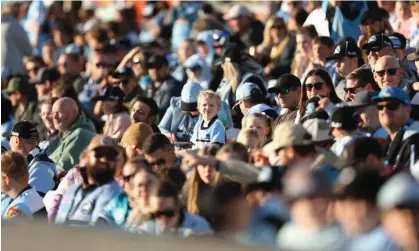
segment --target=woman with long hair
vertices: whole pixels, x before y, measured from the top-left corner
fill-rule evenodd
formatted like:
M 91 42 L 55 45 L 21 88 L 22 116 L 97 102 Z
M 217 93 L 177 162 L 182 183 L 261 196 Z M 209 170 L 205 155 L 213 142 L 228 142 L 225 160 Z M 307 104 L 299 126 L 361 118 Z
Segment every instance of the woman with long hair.
M 315 99 L 327 98 L 333 103 L 339 103 L 340 101 L 336 94 L 332 80 L 328 72 L 320 68 L 316 68 L 308 72 L 304 80 L 302 85 L 302 89 L 299 104 L 299 112 L 297 116 L 297 121 L 298 121 L 312 111 L 311 109 L 307 109 L 308 102 L 307 101 Z

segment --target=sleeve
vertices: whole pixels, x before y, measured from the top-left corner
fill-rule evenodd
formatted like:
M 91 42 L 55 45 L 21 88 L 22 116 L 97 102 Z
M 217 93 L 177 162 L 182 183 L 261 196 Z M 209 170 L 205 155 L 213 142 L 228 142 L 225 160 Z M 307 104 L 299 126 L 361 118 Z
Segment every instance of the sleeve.
M 168 109 L 165 113 L 158 126 L 162 134 L 166 134 L 171 133 L 171 126 L 173 118 L 173 107 L 171 106 L 170 105 Z
M 195 143 L 198 137 L 199 129 L 200 125 L 202 122 L 201 118 L 200 120 L 199 118 L 196 124 L 195 124 L 193 133 L 190 140 L 191 142 Z
M 87 143 L 92 138 L 87 136 L 89 135 L 84 135 L 80 132 L 79 134 L 75 136 L 67 142 L 65 146 L 64 147 L 65 151 L 61 154 L 61 157 L 57 160 L 56 165 L 57 163 L 57 170 L 62 170 L 67 171 L 69 170 L 79 162 L 79 158 L 85 147 L 87 147 Z
M 252 165 L 238 160 L 229 160 L 225 161 L 219 162 L 219 170 L 222 174 L 227 176 L 232 180 L 239 183 L 244 184 L 254 183 L 257 182 L 257 179 L 259 175 L 259 169 L 258 169 Z
M 17 24 L 13 26 L 13 30 L 15 30 L 9 33 L 13 36 L 13 40 L 16 45 L 19 49 L 23 56 L 31 56 L 32 54 L 32 46 L 30 42 L 26 32 L 21 25 Z
M 47 192 L 55 187 L 54 175 L 54 171 L 53 170 L 52 171 L 50 166 L 49 166 L 44 163 L 37 161 L 39 162 L 35 162 L 31 172 L 30 171 L 29 184 L 36 189 L 36 191 L 46 194 Z
M 211 143 L 219 143 L 224 144 L 226 140 L 226 134 L 225 129 L 221 122 L 219 121 L 217 121 L 217 122 L 214 126 L 211 131 Z

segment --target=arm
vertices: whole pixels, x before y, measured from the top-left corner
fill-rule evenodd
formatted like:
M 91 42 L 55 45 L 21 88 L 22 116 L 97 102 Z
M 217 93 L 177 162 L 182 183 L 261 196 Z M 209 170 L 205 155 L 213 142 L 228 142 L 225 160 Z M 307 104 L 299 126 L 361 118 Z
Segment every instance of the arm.
M 54 176 L 55 174 L 53 170 L 51 170 L 51 167 L 41 162 L 36 162 L 30 171 L 29 184 L 37 190 L 37 191 L 45 194 L 46 193 L 50 190 L 54 188 L 55 186 Z
M 132 49 L 129 53 L 125 55 L 123 59 L 122 59 L 120 63 L 117 67 L 117 69 L 119 69 L 127 65 L 138 52 L 140 52 L 140 47 L 136 47 Z
M 173 108 L 174 107 L 170 106 L 165 113 L 160 122 L 158 126 L 162 134 L 165 134 L 167 137 L 171 132 L 171 125 L 174 118 L 173 115 Z

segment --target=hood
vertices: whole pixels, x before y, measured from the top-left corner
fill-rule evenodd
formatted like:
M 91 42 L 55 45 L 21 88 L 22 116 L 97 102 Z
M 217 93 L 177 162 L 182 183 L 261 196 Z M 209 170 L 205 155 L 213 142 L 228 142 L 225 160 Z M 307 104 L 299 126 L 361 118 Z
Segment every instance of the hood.
M 215 52 L 214 51 L 213 47 L 215 42 L 213 37 L 214 31 L 210 30 L 211 31 L 203 31 L 197 34 L 196 41 L 202 41 L 206 43 L 209 49 L 209 53 L 208 56 L 205 57 L 206 60 L 208 65 L 212 65 L 212 60 L 213 62 Z
M 211 81 L 212 75 L 211 70 L 205 58 L 199 55 L 199 54 L 195 54 L 190 57 L 189 57 L 185 63 L 185 68 L 191 67 L 197 65 L 199 65 L 201 69 L 201 73 L 200 75 L 199 82 L 204 89 L 208 89 L 209 82 Z M 191 79 L 191 72 L 187 70 L 187 74 L 189 79 Z
M 83 129 L 91 131 L 95 133 L 96 131 L 94 125 L 90 119 L 88 119 L 84 113 L 81 113 L 78 117 L 75 122 L 65 134 L 67 134 L 77 129 Z

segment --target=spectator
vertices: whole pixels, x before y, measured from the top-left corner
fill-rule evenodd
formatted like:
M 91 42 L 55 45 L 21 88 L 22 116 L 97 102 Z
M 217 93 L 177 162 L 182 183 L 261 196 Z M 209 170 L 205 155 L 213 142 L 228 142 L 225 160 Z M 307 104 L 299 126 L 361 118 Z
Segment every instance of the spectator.
M 236 40 L 240 40 L 243 42 L 247 49 L 253 46 L 257 46 L 262 42 L 263 36 L 263 31 L 264 25 L 254 17 L 254 14 L 246 7 L 240 4 L 236 4 L 228 11 L 224 18 L 227 22 L 231 28 L 233 32 L 233 36 Z
M 104 116 L 106 116 L 106 122 L 103 129 L 103 134 L 118 141 L 122 138 L 122 136 L 131 123 L 129 114 L 127 108 L 123 104 L 124 92 L 117 86 L 110 86 L 105 88 L 101 95 L 95 99 L 103 101 L 103 107 Z
M 160 131 L 157 125 L 156 124 L 158 116 L 158 107 L 154 99 L 146 97 L 137 96 L 133 104 L 130 116 L 131 120 L 131 123 L 135 123 L 142 122 L 149 124 L 152 128 L 154 133 L 160 133 Z
M 56 20 L 56 23 L 54 27 L 52 27 L 52 38 L 55 45 L 57 49 L 56 52 L 56 56 L 58 59 L 60 55 L 65 52 L 67 46 L 71 44 L 73 41 L 73 35 L 74 31 L 73 26 L 71 23 L 71 19 L 63 18 L 61 19 Z
M 406 79 L 403 79 L 403 69 L 401 69 L 400 64 L 395 56 L 384 56 L 380 58 L 376 62 L 374 69 L 374 78 L 377 83 L 381 89 L 383 89 L 391 86 L 396 87 L 402 88 L 408 91 L 412 82 Z
M 392 31 L 391 27 L 385 27 L 388 26 L 388 20 L 390 12 L 387 12 L 387 10 L 380 8 L 375 7 L 367 9 L 362 15 L 359 27 L 360 28 L 361 34 L 358 39 L 357 43 L 359 47 L 363 46 L 369 39 L 373 34 L 382 33 L 386 33 L 386 28 L 391 28 L 390 29 L 390 33 Z M 394 5 L 393 8 L 394 10 Z
M 171 168 L 178 168 L 176 156 L 174 152 L 174 148 L 167 137 L 162 134 L 152 134 L 145 139 L 143 145 L 143 153 L 145 158 L 149 165 L 153 167 L 153 170 L 158 170 L 164 167 Z
M 312 41 L 313 57 L 313 64 L 324 68 L 329 74 L 333 80 L 336 78 L 336 66 L 334 61 L 328 61 L 327 59 L 333 55 L 334 53 L 334 44 L 333 40 L 329 37 L 325 36 L 318 36 Z
M 143 145 L 146 138 L 153 133 L 152 129 L 148 124 L 141 122 L 137 123 L 135 123 L 131 124 L 125 132 L 121 140 L 121 145 L 126 149 L 126 153 L 129 159 L 133 157 L 133 156 L 142 155 L 143 153 Z
M 343 151 L 347 145 L 356 137 L 357 123 L 354 117 L 355 110 L 351 107 L 345 106 L 347 107 L 341 107 L 336 110 L 333 114 L 331 118 L 331 134 L 335 137 L 336 141 L 332 146 L 331 151 L 337 155 L 338 157 L 342 157 Z
M 300 78 L 303 78 L 305 74 L 303 74 L 313 67 L 309 64 L 313 62 L 313 57 L 312 40 L 317 36 L 317 32 L 313 26 L 307 26 L 309 27 L 304 27 L 296 31 L 296 50 L 293 63 L 291 66 L 291 73 Z
M 49 157 L 56 163 L 58 172 L 67 171 L 79 162 L 80 155 L 87 146 L 95 134 L 95 130 L 93 124 L 87 120 L 85 115 L 81 113 L 75 101 L 70 98 L 65 97 L 57 100 L 54 104 L 52 108 L 53 122 L 55 127 L 59 133 L 59 136 L 51 140 L 47 151 Z
M 412 53 L 407 56 L 407 58 L 409 61 L 413 61 L 414 62 L 417 69 L 417 73 L 419 74 L 419 46 L 417 46 L 415 52 Z
M 144 90 L 148 87 L 147 86 L 151 81 L 150 77 L 148 76 L 147 61 L 147 55 L 146 51 L 145 51 L 139 47 L 135 47 L 128 53 L 127 53 L 121 61 L 117 68 L 118 69 L 119 69 L 126 66 L 130 64 L 135 76 L 135 80 L 139 83 L 142 89 Z
M 1 206 L 2 208 L 2 213 L 1 215 L 3 219 L 10 219 L 21 216 L 33 217 L 40 213 L 44 207 L 42 197 L 38 194 L 36 190 L 29 185 L 29 180 L 28 165 L 25 157 L 18 153 L 12 152 L 6 152 L 1 154 L 1 165 L 2 181 L 1 192 L 7 195 L 2 200 Z
M 249 158 L 249 154 L 247 148 L 240 143 L 236 142 L 228 142 L 219 149 L 216 155 L 216 158 L 221 161 L 232 160 L 239 160 L 243 162 L 248 162 Z
M 363 169 L 372 169 L 375 171 L 379 171 L 381 175 L 386 176 L 387 169 L 384 165 L 384 153 L 382 152 L 382 148 L 379 142 L 375 139 L 371 137 L 359 137 L 350 142 L 344 150 L 343 157 L 346 166 L 350 166 L 356 168 L 356 172 L 361 171 L 366 171 Z
M 190 39 L 184 39 L 180 44 L 177 53 L 178 59 L 178 63 L 177 65 L 172 72 L 172 76 L 178 81 L 184 84 L 187 82 L 188 78 L 185 65 L 187 59 L 196 53 L 196 50 L 194 45 L 194 41 Z
M 26 157 L 28 163 L 29 177 L 29 184 L 36 189 L 39 194 L 43 196 L 50 190 L 54 188 L 56 184 L 57 174 L 55 163 L 50 159 L 48 157 L 46 153 L 38 147 L 39 139 L 39 135 L 35 126 L 28 121 L 23 121 L 16 124 L 10 132 L 10 142 L 11 150 L 21 154 Z
M 293 121 L 296 119 L 298 111 L 299 99 L 301 95 L 301 84 L 300 80 L 294 75 L 286 73 L 279 78 L 275 86 L 269 88 L 268 91 L 271 93 L 275 93 L 277 102 L 281 107 L 281 111 L 277 119 L 273 123 L 273 127 L 275 127 L 283 122 L 289 121 Z
M 150 189 L 150 210 L 151 220 L 147 221 L 131 230 L 131 232 L 145 233 L 157 235 L 161 235 L 171 233 L 186 237 L 191 234 L 211 234 L 212 230 L 207 221 L 199 216 L 188 213 L 181 208 L 181 203 L 178 198 L 179 193 L 175 187 L 170 183 L 166 181 L 155 183 Z
M 381 57 L 388 55 L 389 56 L 393 56 L 394 54 L 392 50 L 392 43 L 390 39 L 388 37 L 381 33 L 377 33 L 377 34 L 372 35 L 369 39 L 367 43 L 365 43 L 361 48 L 366 51 L 365 52 L 368 58 L 368 62 L 371 68 L 374 69 L 376 61 Z
M 60 73 L 57 69 L 53 68 L 48 68 L 45 67 L 40 69 L 39 70 L 36 77 L 29 82 L 34 85 L 37 91 L 39 101 L 42 101 L 50 97 L 51 97 L 53 87 L 60 78 Z
M 41 117 L 44 128 L 45 128 L 44 135 L 40 135 L 40 139 L 45 141 L 41 142 L 44 143 L 48 144 L 48 141 L 53 140 L 51 139 L 58 135 L 58 132 L 54 126 L 53 119 L 52 111 L 52 107 L 56 99 L 51 98 L 43 101 L 40 104 L 40 117 Z M 40 143 L 41 150 L 42 149 L 46 149 L 46 146 Z
M 47 40 L 42 47 L 42 58 L 46 65 L 46 66 L 50 67 L 54 67 L 56 63 L 56 59 L 58 58 L 56 55 L 56 47 L 53 42 L 52 40 Z
M 209 85 L 211 81 L 212 76 L 211 75 L 211 70 L 209 66 L 203 57 L 198 54 L 195 54 L 188 58 L 184 65 L 185 66 L 188 77 L 188 81 L 198 82 L 203 88 L 204 89 L 209 89 Z
M 243 119 L 243 129 L 253 129 L 257 131 L 257 137 L 260 142 L 262 146 L 271 140 L 272 132 L 272 119 L 270 119 L 270 117 L 265 114 L 261 113 L 255 113 Z
M 335 11 L 332 23 L 331 32 L 331 38 L 336 41 L 341 37 L 351 36 L 355 41 L 361 33 L 358 28 L 360 23 L 362 14 L 368 9 L 367 3 L 364 1 L 352 2 L 348 2 L 342 1 L 344 2 L 334 2 L 330 4 L 335 8 Z
M 411 32 L 406 38 L 410 39 L 409 40 L 409 44 L 411 48 L 417 48 L 418 45 L 419 47 L 419 35 L 418 37 L 419 31 L 419 4 L 415 2 L 411 2 L 411 10 L 412 14 L 411 23 Z
M 419 77 L 415 71 L 416 71 L 414 66 L 406 59 L 406 51 L 407 41 L 405 37 L 402 34 L 398 33 L 393 33 L 389 35 L 389 37 L 392 41 L 393 49 L 394 53 L 404 71 L 404 78 L 408 79 L 414 82 L 415 82 L 419 81 Z
M 204 58 L 206 62 L 208 65 L 212 65 L 214 57 L 214 37 L 213 39 L 214 32 L 212 31 L 205 31 L 198 33 L 196 39 L 195 39 L 197 43 L 197 54 L 203 58 Z
M 236 140 L 237 142 L 242 144 L 251 152 L 262 148 L 263 144 L 263 143 L 259 138 L 258 132 L 254 129 L 242 129 L 238 135 Z
M 25 74 L 27 74 L 30 80 L 36 79 L 38 71 L 42 68 L 46 66 L 42 58 L 38 56 L 30 56 L 26 58 L 25 58 L 24 62 L 25 70 Z
M 134 98 L 138 95 L 142 95 L 143 93 L 140 86 L 137 84 L 134 78 L 134 74 L 131 68 L 125 67 L 118 69 L 114 72 L 111 74 L 113 80 L 112 85 L 115 85 L 119 87 L 123 92 L 125 97 L 124 98 L 124 105 L 129 109 L 131 109 L 134 103 Z
M 368 92 L 379 90 L 379 86 L 375 83 L 374 76 L 370 69 L 364 68 L 359 68 L 357 69 L 346 76 L 346 86 L 344 89 L 346 97 L 346 100 L 351 101 L 353 101 L 359 93 L 367 91 L 370 91 Z
M 394 30 L 402 34 L 406 37 L 410 35 L 410 27 L 411 29 L 410 19 L 412 16 L 412 14 L 409 2 L 397 1 L 396 0 L 395 13 L 398 21 L 395 25 Z
M 164 114 L 170 105 L 170 99 L 173 97 L 178 97 L 181 93 L 182 88 L 182 84 L 170 76 L 168 64 L 167 59 L 163 56 L 156 55 L 150 57 L 147 62 L 149 74 L 154 83 L 146 90 L 146 96 L 155 99 L 156 102 L 159 108 L 159 117 L 162 118 Z

